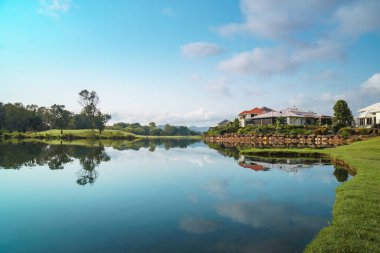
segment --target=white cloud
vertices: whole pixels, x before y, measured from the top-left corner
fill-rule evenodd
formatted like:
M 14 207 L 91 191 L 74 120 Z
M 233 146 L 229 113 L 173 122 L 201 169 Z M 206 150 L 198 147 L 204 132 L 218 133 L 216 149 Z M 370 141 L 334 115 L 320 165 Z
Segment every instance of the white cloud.
M 302 63 L 314 61 L 342 59 L 345 55 L 343 45 L 337 41 L 331 40 L 319 40 L 311 43 L 303 44 L 302 46 L 298 46 L 294 53 L 292 57 L 294 62 Z
M 338 25 L 338 30 L 341 35 L 356 37 L 364 33 L 375 31 L 379 31 L 380 25 L 380 2 L 377 0 L 369 0 L 365 1 L 357 1 L 351 4 L 340 7 L 334 14 L 334 20 Z
M 319 113 L 328 114 L 332 114 L 332 109 L 334 105 L 337 100 L 342 99 L 346 100 L 354 115 L 357 110 L 364 107 L 380 101 L 380 73 L 375 73 L 369 78 L 361 84 L 356 87 L 350 89 L 346 89 L 342 94 L 333 94 L 329 92 L 324 93 L 320 94 L 315 94 L 311 96 L 302 94 L 299 94 L 288 100 L 289 107 L 295 105 L 295 106 L 301 109 L 309 109 Z
M 65 13 L 71 9 L 72 7 L 72 1 L 70 0 L 40 0 L 39 3 L 39 7 L 37 10 L 38 13 L 44 15 L 49 16 L 55 18 L 59 18 L 61 14 Z
M 267 75 L 273 75 L 296 70 L 302 65 L 310 63 L 344 59 L 348 44 L 353 43 L 361 34 L 380 30 L 380 2 L 376 0 L 288 0 L 281 1 L 271 0 L 266 1 L 256 0 L 242 0 L 240 5 L 243 18 L 243 22 L 226 24 L 213 29 L 221 35 L 228 35 L 245 34 L 282 43 L 281 49 L 277 48 L 257 48 L 237 54 L 219 64 L 218 68 L 224 71 L 242 74 Z
M 320 94 L 315 94 L 312 96 L 302 94 L 298 94 L 293 97 L 289 99 L 288 104 L 290 107 L 295 106 L 300 109 L 304 110 L 308 110 L 315 111 L 313 112 L 329 115 L 333 114 L 332 113 L 332 109 L 336 101 L 340 99 L 348 99 L 348 95 L 346 94 L 332 94 L 328 92 Z
M 210 56 L 219 55 L 223 53 L 224 51 L 225 50 L 218 45 L 214 43 L 200 42 L 193 42 L 182 46 L 181 49 L 182 55 L 183 55 L 188 58 L 197 58 Z
M 230 118 L 235 115 L 228 115 L 222 112 L 216 112 L 207 110 L 204 108 L 199 108 L 195 110 L 188 112 L 158 112 L 154 111 L 136 112 L 130 113 L 126 112 L 124 113 L 120 112 L 115 114 L 117 118 L 112 120 L 112 122 L 119 122 L 121 121 L 130 123 L 137 122 L 143 124 L 147 124 L 152 121 L 158 124 L 184 125 L 189 126 L 193 125 L 200 126 L 212 126 L 224 118 Z M 113 117 L 114 115 L 112 112 L 111 114 Z
M 271 0 L 264 1 L 258 0 L 241 0 L 240 7 L 244 21 L 239 23 L 232 23 L 220 26 L 214 29 L 220 34 L 224 36 L 242 33 L 272 39 L 285 39 L 294 38 L 294 35 L 311 29 L 319 25 L 332 30 L 338 29 L 338 31 L 350 36 L 356 36 L 366 32 L 379 30 L 380 26 L 380 2 L 376 0 L 285 0 L 281 1 Z
M 240 7 L 243 16 L 244 22 L 238 23 L 232 23 L 220 26 L 215 29 L 219 34 L 226 36 L 238 33 L 243 33 L 271 39 L 283 38 L 287 38 L 293 35 L 297 32 L 305 31 L 316 22 L 325 11 L 334 6 L 341 1 L 319 0 L 310 0 L 306 1 L 302 0 L 282 0 L 284 1 L 268 0 L 264 1 L 258 0 L 241 0 Z
M 294 50 L 285 47 L 281 48 L 256 48 L 250 51 L 243 52 L 235 55 L 228 59 L 221 61 L 216 68 L 225 72 L 239 74 L 254 74 L 260 76 L 269 76 L 277 74 L 296 70 L 301 66 L 306 63 L 316 62 L 328 60 L 338 60 L 344 58 L 344 50 L 340 44 L 333 41 L 323 40 L 322 40 L 311 43 L 304 43 L 300 45 Z
M 285 72 L 294 69 L 297 65 L 297 63 L 291 59 L 283 49 L 273 48 L 255 48 L 254 50 L 241 53 L 237 54 L 233 56 L 229 59 L 223 61 L 218 64 L 218 69 L 226 72 L 240 74 L 251 74 L 251 73 L 263 76 L 271 75 L 280 72 Z
M 365 93 L 367 95 L 375 95 L 380 96 L 380 73 L 377 73 L 372 76 L 366 81 L 361 85 L 361 92 Z

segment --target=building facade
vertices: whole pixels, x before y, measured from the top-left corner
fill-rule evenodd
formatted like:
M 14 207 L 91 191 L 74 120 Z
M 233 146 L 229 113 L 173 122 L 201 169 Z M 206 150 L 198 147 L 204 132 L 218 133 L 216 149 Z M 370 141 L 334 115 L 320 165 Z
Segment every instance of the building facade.
M 374 104 L 358 110 L 358 114 L 359 114 L 355 121 L 356 121 L 356 125 L 360 127 L 367 127 L 367 128 L 380 124 L 380 102 Z
M 265 107 L 260 108 L 256 107 L 255 108 L 239 113 L 238 118 L 240 125 L 240 126 L 245 127 L 245 126 L 253 124 L 252 121 L 253 118 L 259 115 L 273 111 L 272 109 Z
M 258 125 L 264 125 L 275 124 L 278 120 L 282 124 L 298 126 L 310 125 L 321 124 L 325 124 L 331 121 L 331 117 L 323 115 L 310 111 L 302 111 L 294 107 L 295 108 L 288 108 L 278 111 L 273 111 L 255 116 L 251 120 L 251 124 Z

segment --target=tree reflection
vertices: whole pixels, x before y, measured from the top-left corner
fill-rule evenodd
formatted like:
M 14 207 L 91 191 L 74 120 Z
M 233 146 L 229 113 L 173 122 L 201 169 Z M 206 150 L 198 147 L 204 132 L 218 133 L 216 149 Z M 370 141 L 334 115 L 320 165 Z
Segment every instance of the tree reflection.
M 100 147 L 95 147 L 89 150 L 88 150 L 87 154 L 83 155 L 79 157 L 79 161 L 82 167 L 82 169 L 78 172 L 78 176 L 77 183 L 80 185 L 93 184 L 96 180 L 98 176 L 98 172 L 94 169 L 98 166 L 103 162 L 106 162 L 111 160 L 110 156 L 106 153 L 103 146 L 98 146 Z
M 123 141 L 117 142 L 113 142 L 115 143 L 111 146 L 115 149 L 120 150 L 140 150 L 140 148 L 146 148 L 150 151 L 153 152 L 155 151 L 157 147 L 162 147 L 168 150 L 172 148 L 185 148 L 194 143 L 199 142 L 199 140 L 189 139 L 143 139 L 138 141 L 128 142 Z
M 110 156 L 105 151 L 104 146 L 91 146 L 69 145 L 62 144 L 55 145 L 51 145 L 44 143 L 31 143 L 25 142 L 23 143 L 0 143 L 0 169 L 18 169 L 22 167 L 30 167 L 47 165 L 52 170 L 62 170 L 66 164 L 73 162 L 75 159 L 79 160 L 81 168 L 78 173 L 78 178 L 76 182 L 81 185 L 92 184 L 96 181 L 98 174 L 95 168 L 103 162 L 106 162 L 111 160 Z
M 78 172 L 78 177 L 76 181 L 79 185 L 93 184 L 98 177 L 98 173 L 95 169 L 99 164 L 112 160 L 106 152 L 102 142 L 94 142 L 84 141 L 75 145 L 68 143 L 64 144 L 46 143 L 37 140 L 34 142 L 0 142 L 0 169 L 19 169 L 23 167 L 47 166 L 52 170 L 60 170 L 64 169 L 65 165 L 79 159 L 81 168 Z M 166 149 L 177 148 L 185 148 L 190 145 L 200 141 L 189 139 L 144 139 L 136 141 L 105 141 L 107 146 L 111 146 L 115 149 L 120 150 L 138 150 L 141 148 L 147 148 L 151 153 L 155 151 L 158 146 Z
M 55 170 L 60 169 L 64 169 L 64 165 L 73 161 L 70 154 L 70 148 L 71 147 L 60 144 L 62 145 L 53 145 L 49 146 L 49 152 L 48 150 L 49 156 L 48 155 L 49 158 L 47 164 L 50 169 Z
M 336 178 L 338 182 L 343 182 L 347 181 L 349 173 L 346 169 L 334 166 L 335 170 L 334 169 L 334 173 L 333 173 Z

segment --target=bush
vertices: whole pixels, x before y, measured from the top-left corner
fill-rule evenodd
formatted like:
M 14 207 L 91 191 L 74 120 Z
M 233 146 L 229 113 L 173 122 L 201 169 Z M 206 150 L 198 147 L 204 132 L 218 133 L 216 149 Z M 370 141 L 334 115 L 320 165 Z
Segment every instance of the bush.
M 343 139 L 348 139 L 350 137 L 351 133 L 351 130 L 353 129 L 347 128 L 341 128 L 338 133 Z
M 314 129 L 313 133 L 316 135 L 327 135 L 329 131 L 328 127 L 319 127 L 315 129 Z
M 332 126 L 333 132 L 334 134 L 338 133 L 338 132 L 340 129 L 345 127 L 345 124 L 341 123 L 333 123 Z

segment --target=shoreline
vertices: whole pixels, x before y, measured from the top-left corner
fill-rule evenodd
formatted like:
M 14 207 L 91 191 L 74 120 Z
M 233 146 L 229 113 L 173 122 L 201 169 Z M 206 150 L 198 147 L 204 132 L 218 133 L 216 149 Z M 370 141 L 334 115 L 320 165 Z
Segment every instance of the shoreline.
M 66 141 L 75 140 L 127 140 L 131 141 L 141 139 L 197 139 L 201 140 L 203 138 L 199 135 L 200 136 L 158 136 L 136 135 L 129 132 L 118 130 L 110 130 L 106 129 L 101 134 L 96 130 L 87 129 L 73 130 L 63 130 L 63 133 L 61 135 L 60 130 L 53 129 L 55 130 L 51 130 L 40 132 L 14 132 L 12 133 L 4 132 L 0 134 L 0 140 L 10 140 L 14 139 L 18 140 L 29 139 L 54 140 L 62 140 Z
M 342 166 L 356 174 L 352 179 L 339 186 L 336 190 L 336 197 L 333 208 L 333 219 L 331 224 L 321 230 L 305 249 L 306 252 L 380 252 L 380 212 L 379 208 L 380 202 L 380 137 L 375 137 L 366 140 L 355 142 L 350 144 L 332 148 L 320 149 L 259 149 L 255 148 L 245 149 L 241 149 L 240 153 L 244 155 L 258 155 L 268 153 L 284 154 L 288 153 L 302 155 L 326 155 L 330 157 L 332 162 L 339 166 Z

